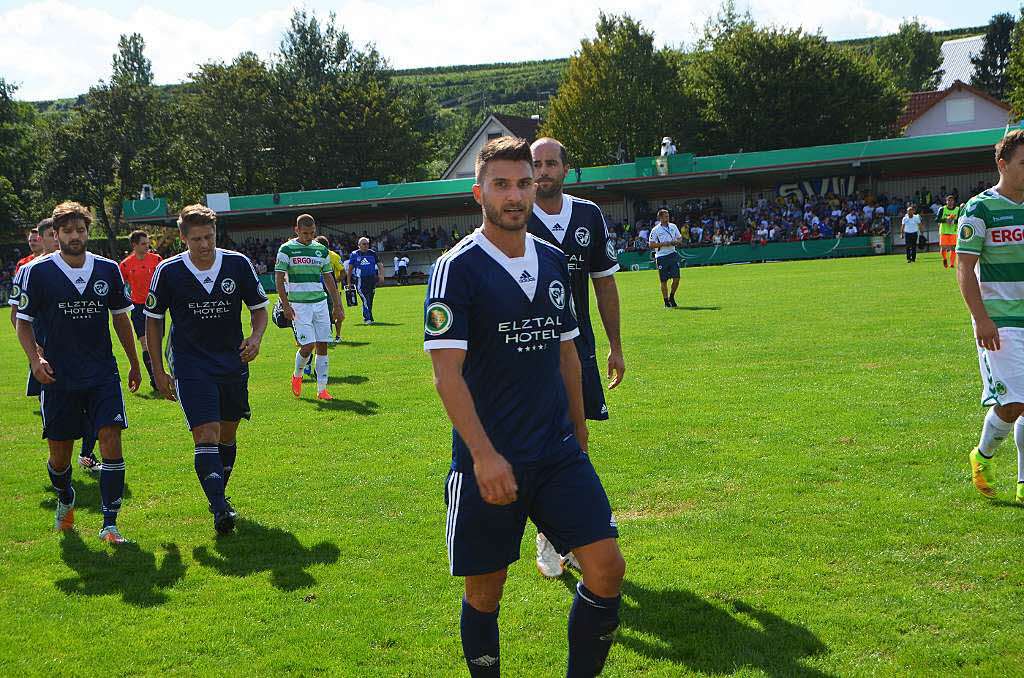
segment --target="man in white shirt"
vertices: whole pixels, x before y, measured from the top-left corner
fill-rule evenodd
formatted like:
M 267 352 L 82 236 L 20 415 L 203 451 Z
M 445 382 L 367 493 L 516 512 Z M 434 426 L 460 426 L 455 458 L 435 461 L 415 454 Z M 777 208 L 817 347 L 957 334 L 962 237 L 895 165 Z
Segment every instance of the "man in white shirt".
M 408 281 L 408 270 L 409 258 L 401 253 L 399 251 L 394 258 L 393 267 L 395 280 L 400 284 L 406 284 Z
M 858 230 L 856 226 L 852 224 L 848 224 L 845 231 L 845 235 L 848 237 L 854 237 L 858 235 Z
M 666 308 L 677 307 L 674 296 L 679 284 L 679 256 L 675 249 L 683 244 L 681 234 L 675 224 L 669 222 L 669 212 L 665 209 L 660 209 L 657 214 L 659 222 L 650 232 L 649 241 L 650 247 L 654 251 L 659 275 L 661 290 Z M 671 293 L 668 291 L 667 282 L 672 279 Z
M 918 244 L 921 223 L 921 219 L 920 215 L 916 214 L 916 209 L 914 205 L 908 206 L 906 215 L 902 219 L 900 234 L 905 238 L 905 247 L 907 263 L 916 261 L 917 248 Z

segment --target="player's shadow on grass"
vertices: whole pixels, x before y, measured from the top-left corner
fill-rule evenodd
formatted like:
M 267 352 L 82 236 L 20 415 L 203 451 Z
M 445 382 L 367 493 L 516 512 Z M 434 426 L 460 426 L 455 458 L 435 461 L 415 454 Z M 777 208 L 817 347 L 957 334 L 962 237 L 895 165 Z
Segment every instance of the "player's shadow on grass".
M 338 411 L 345 411 L 364 416 L 369 416 L 378 414 L 379 410 L 379 404 L 374 401 L 367 400 L 363 401 L 349 400 L 338 398 L 328 401 L 310 398 L 302 398 L 303 401 L 313 404 L 321 410 Z
M 360 375 L 348 375 L 344 376 L 328 376 L 328 384 L 335 384 L 358 385 L 367 382 L 370 378 Z
M 224 576 L 237 577 L 247 577 L 262 572 L 269 572 L 271 584 L 282 591 L 293 591 L 314 586 L 317 582 L 305 569 L 316 564 L 333 564 L 340 558 L 340 549 L 333 543 L 323 542 L 307 548 L 301 544 L 295 535 L 280 528 L 266 527 L 251 520 L 241 519 L 237 522 L 235 533 L 217 537 L 214 546 L 215 553 L 211 553 L 205 545 L 193 549 L 193 559 L 200 565 L 214 569 Z
M 86 545 L 78 531 L 69 530 L 63 533 L 61 540 L 61 556 L 66 565 L 75 571 L 76 577 L 57 580 L 55 586 L 67 595 L 82 595 L 93 596 L 120 595 L 125 603 L 141 607 L 151 607 L 168 602 L 166 590 L 176 585 L 184 576 L 185 568 L 177 544 L 161 544 L 165 554 L 158 567 L 156 555 L 141 549 L 139 545 L 131 542 L 112 547 L 103 546 L 96 550 Z
M 362 341 L 352 341 L 344 340 L 331 344 L 331 346 L 339 346 L 358 347 L 368 345 L 372 342 Z
M 372 325 L 365 323 L 361 324 L 364 326 L 379 326 L 388 327 L 401 326 L 405 323 L 391 323 L 387 322 L 375 321 Z
M 716 311 L 721 310 L 721 306 L 677 306 L 672 310 L 685 311 Z
M 798 660 L 826 654 L 829 649 L 809 630 L 764 610 L 757 609 L 739 600 L 730 600 L 721 608 L 689 591 L 669 589 L 652 590 L 624 580 L 620 631 L 628 629 L 632 634 L 619 633 L 615 641 L 646 657 L 667 660 L 687 667 L 690 671 L 706 674 L 732 674 L 743 668 L 759 670 L 770 676 L 787 677 L 825 678 L 829 674 L 801 665 Z M 570 573 L 560 578 L 575 594 L 576 578 Z
M 89 478 L 88 482 L 84 481 L 81 477 L 72 479 L 72 485 L 75 491 L 75 512 L 85 511 L 94 514 L 102 514 L 101 507 L 101 498 L 98 478 L 98 474 L 89 474 L 84 471 L 79 471 L 77 475 Z M 56 508 L 56 490 L 51 486 L 45 486 L 44 489 L 50 496 L 39 503 L 39 507 L 52 513 Z M 132 498 L 132 492 L 126 483 L 122 497 L 124 501 Z

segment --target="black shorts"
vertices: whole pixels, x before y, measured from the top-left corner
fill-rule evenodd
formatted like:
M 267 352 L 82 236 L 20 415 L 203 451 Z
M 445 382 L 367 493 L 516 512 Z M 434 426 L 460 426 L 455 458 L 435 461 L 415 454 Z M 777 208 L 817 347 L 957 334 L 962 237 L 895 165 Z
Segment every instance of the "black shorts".
M 26 385 L 26 397 L 38 397 L 41 392 L 41 384 L 35 378 L 30 369 L 29 370 Z
M 250 419 L 251 415 L 248 399 L 247 379 L 220 383 L 196 379 L 175 379 L 178 401 L 184 413 L 186 423 L 190 431 L 196 427 L 207 423 L 225 421 L 236 422 L 243 418 Z
M 576 446 L 574 450 L 533 466 L 514 469 L 518 487 L 517 501 L 509 505 L 501 506 L 486 503 L 481 496 L 473 473 L 450 470 L 446 481 L 445 500 L 447 507 L 446 541 L 451 574 L 455 576 L 481 575 L 497 571 L 518 560 L 527 518 L 531 519 L 559 553 L 567 553 L 576 548 L 608 538 L 618 538 L 618 532 L 606 493 L 587 455 Z
M 656 258 L 656 263 L 659 273 L 659 278 L 662 282 L 672 279 L 676 279 L 680 277 L 679 257 L 678 252 Z
M 135 304 L 130 312 L 131 318 L 131 322 L 137 338 L 140 338 L 146 335 L 146 318 L 144 314 L 144 305 L 140 304 Z
M 70 390 L 50 388 L 43 388 L 40 397 L 40 406 L 43 422 L 43 439 L 59 441 L 74 440 L 86 436 L 95 437 L 100 429 L 110 426 L 117 426 L 122 429 L 127 428 L 126 413 L 119 381 L 111 381 L 90 388 Z
M 603 383 L 595 356 L 586 357 L 580 355 L 582 374 L 582 387 L 584 404 L 585 418 L 589 420 L 607 420 L 609 416 L 608 410 L 603 390 Z

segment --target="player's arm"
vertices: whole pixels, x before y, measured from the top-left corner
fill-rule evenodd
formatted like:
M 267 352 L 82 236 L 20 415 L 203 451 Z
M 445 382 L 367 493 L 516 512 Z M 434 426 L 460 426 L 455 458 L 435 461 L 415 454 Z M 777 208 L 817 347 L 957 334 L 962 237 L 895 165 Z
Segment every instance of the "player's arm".
M 975 334 L 978 345 L 989 350 L 1000 350 L 1000 339 L 998 329 L 990 317 L 983 303 L 979 283 L 974 270 L 980 255 L 971 254 L 964 252 L 957 252 L 957 278 L 960 290 L 966 305 L 974 320 Z
M 608 358 L 607 375 L 611 380 L 609 384 L 609 390 L 617 387 L 622 381 L 625 369 L 624 359 L 622 351 L 620 327 L 620 302 L 614 275 L 610 275 L 592 279 L 599 312 L 610 346 Z
M 567 395 L 570 418 L 574 425 L 577 439 L 583 451 L 588 451 L 588 431 L 586 423 L 582 390 L 582 370 L 574 340 L 568 339 L 560 342 L 560 358 L 559 367 Z
M 164 320 L 162 316 L 155 317 L 146 312 L 146 345 L 150 356 L 154 377 L 159 391 L 167 400 L 176 401 L 176 395 L 173 383 L 170 377 L 166 372 L 163 359 L 163 350 Z
M 23 318 L 16 318 L 16 329 L 19 342 L 29 361 L 32 374 L 41 384 L 48 384 L 56 382 L 51 367 L 38 349 L 32 327 L 32 322 Z
M 129 364 L 128 386 L 131 393 L 137 391 L 141 382 L 141 375 L 132 326 L 129 316 L 130 307 L 119 311 L 113 311 L 112 323 L 116 334 L 128 358 Z
M 332 272 L 327 275 L 323 276 L 324 286 L 327 292 L 331 296 L 333 307 L 333 311 L 337 320 L 344 320 L 344 307 Z
M 462 375 L 462 367 L 466 352 L 463 348 L 430 349 L 435 387 L 454 427 L 468 447 L 473 460 L 475 477 L 483 499 L 489 503 L 500 505 L 512 503 L 516 499 L 518 487 L 511 466 L 503 456 L 497 452 L 483 428 L 468 388 Z
M 244 339 L 239 348 L 240 357 L 242 361 L 247 363 L 253 361 L 258 355 L 263 337 L 268 324 L 268 319 L 269 315 L 264 305 L 263 307 L 250 309 L 250 317 L 252 330 L 250 336 Z

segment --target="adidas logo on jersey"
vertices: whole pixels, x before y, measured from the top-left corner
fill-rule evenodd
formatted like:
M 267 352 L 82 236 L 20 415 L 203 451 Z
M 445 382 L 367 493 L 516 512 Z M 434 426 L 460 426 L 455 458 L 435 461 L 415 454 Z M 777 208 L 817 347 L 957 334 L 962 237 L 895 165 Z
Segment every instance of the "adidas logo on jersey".
M 207 276 L 204 281 L 204 283 L 208 284 L 213 282 L 211 278 L 208 276 Z
M 123 423 L 123 419 L 122 415 L 119 414 L 114 417 L 113 421 L 119 423 Z
M 562 231 L 565 229 L 559 224 L 557 223 L 552 226 L 550 230 L 553 231 Z
M 531 282 L 535 282 L 536 279 L 527 271 L 525 269 L 519 279 L 519 283 L 522 284 Z
M 83 284 L 85 283 L 84 279 L 80 276 L 79 276 L 76 281 L 77 284 Z

